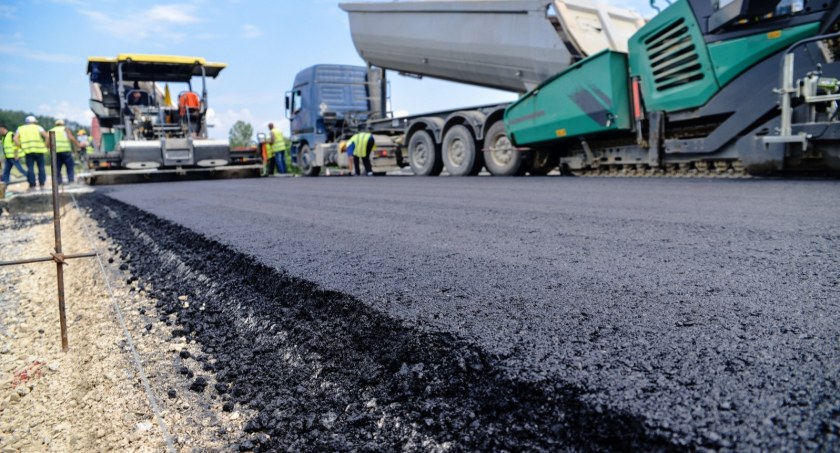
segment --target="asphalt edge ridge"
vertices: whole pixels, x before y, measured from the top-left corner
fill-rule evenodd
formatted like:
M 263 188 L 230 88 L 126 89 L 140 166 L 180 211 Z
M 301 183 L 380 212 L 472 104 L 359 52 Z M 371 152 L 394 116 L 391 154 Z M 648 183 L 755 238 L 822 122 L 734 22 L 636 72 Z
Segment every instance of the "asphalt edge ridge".
M 413 427 L 434 439 L 441 429 L 462 433 L 458 449 L 593 450 L 677 451 L 687 449 L 645 428 L 644 420 L 631 414 L 616 413 L 587 405 L 581 397 L 587 390 L 557 382 L 523 382 L 507 377 L 496 359 L 469 342 L 449 333 L 431 332 L 395 319 L 348 295 L 320 288 L 315 283 L 293 277 L 182 226 L 105 195 L 95 194 L 83 196 L 88 212 L 112 238 L 119 239 L 121 233 L 96 213 L 95 205 L 109 205 L 124 213 L 122 221 L 144 231 L 187 264 L 192 275 L 226 269 L 225 280 L 212 288 L 192 288 L 195 299 L 225 297 L 250 305 L 253 317 L 277 316 L 278 311 L 311 325 L 292 326 L 288 331 L 289 344 L 314 351 L 334 368 L 326 373 L 340 375 L 342 367 L 361 358 L 367 361 L 358 374 L 346 377 L 345 381 L 376 389 L 380 404 L 402 405 L 393 412 L 403 414 Z M 269 382 L 255 383 L 243 391 L 237 376 L 231 376 L 228 369 L 216 370 L 215 375 L 233 401 L 253 407 L 260 414 L 251 424 L 254 433 L 271 432 L 271 439 L 264 443 L 265 448 L 279 448 L 284 439 L 271 430 L 276 421 L 268 415 L 277 407 L 252 401 L 273 384 Z M 202 322 L 182 312 L 173 300 L 173 290 L 150 275 L 135 275 L 131 264 L 140 254 L 140 250 L 124 250 L 132 276 L 154 284 L 158 298 L 158 308 L 176 317 L 180 328 L 172 333 L 206 340 Z M 271 340 L 258 336 L 242 341 L 230 340 L 243 347 L 252 347 L 261 361 L 272 356 Z M 327 333 L 352 350 L 351 357 L 318 345 L 318 341 L 326 341 Z M 228 307 L 211 313 L 230 323 L 237 314 Z M 338 421 L 352 427 L 363 428 L 354 417 L 365 411 L 359 410 Z M 253 291 L 252 298 L 225 287 L 225 283 L 243 285 Z M 449 419 L 427 422 L 429 415 L 448 412 Z M 339 316 L 352 321 L 341 325 L 330 324 L 329 319 Z M 428 393 L 428 386 L 444 378 L 450 381 Z M 199 342 L 210 347 L 207 353 L 225 356 L 215 346 Z M 426 407 L 423 400 L 434 400 L 433 407 Z M 188 256 L 198 251 L 203 256 Z

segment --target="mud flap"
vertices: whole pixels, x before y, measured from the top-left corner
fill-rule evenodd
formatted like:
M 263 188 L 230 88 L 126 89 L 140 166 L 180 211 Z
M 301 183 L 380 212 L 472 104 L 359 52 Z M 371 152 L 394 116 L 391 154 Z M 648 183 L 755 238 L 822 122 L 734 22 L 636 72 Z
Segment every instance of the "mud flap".
M 649 137 L 649 141 L 648 164 L 653 168 L 657 168 L 661 167 L 664 130 L 664 112 L 654 111 L 656 112 L 650 112 L 649 117 L 650 130 Z

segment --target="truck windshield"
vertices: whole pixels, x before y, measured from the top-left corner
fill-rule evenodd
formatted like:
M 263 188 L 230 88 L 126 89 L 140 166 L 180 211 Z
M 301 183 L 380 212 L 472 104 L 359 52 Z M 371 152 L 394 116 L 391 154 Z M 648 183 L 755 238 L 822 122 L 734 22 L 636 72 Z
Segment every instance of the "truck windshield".
M 773 16 L 784 16 L 794 14 L 804 10 L 804 0 L 782 0 L 777 3 Z M 738 0 L 713 0 L 713 9 L 716 11 L 721 9 L 733 3 Z
M 801 0 L 783 0 L 776 2 L 767 2 L 740 0 L 713 0 L 714 13 L 709 19 L 710 31 L 727 30 L 735 30 L 750 26 L 752 24 L 782 20 L 805 11 L 805 2 Z
M 775 13 L 776 16 L 781 16 L 794 14 L 799 12 L 804 9 L 804 0 L 782 0 L 777 6 Z
M 299 91 L 293 91 L 292 94 L 292 106 L 291 104 L 292 113 L 296 113 L 299 112 L 302 106 L 301 103 L 301 91 L 297 90 Z

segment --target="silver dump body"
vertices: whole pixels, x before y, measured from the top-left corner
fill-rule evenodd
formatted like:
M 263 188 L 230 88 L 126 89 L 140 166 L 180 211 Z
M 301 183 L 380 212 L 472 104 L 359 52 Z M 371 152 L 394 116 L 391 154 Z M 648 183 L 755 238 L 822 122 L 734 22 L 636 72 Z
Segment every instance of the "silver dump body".
M 516 92 L 525 92 L 583 58 L 608 48 L 625 52 L 628 39 L 645 23 L 643 18 L 633 11 L 581 0 L 469 0 L 461 1 L 415 1 L 342 3 L 340 7 L 348 13 L 352 37 L 357 51 L 366 62 L 375 66 L 404 73 L 437 78 Z

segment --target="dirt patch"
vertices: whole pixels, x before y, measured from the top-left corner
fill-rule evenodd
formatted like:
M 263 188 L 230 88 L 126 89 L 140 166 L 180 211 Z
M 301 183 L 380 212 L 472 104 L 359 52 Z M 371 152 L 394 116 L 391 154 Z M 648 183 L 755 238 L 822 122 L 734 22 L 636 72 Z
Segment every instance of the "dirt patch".
M 66 270 L 65 281 L 70 349 L 68 353 L 61 352 L 55 266 L 52 262 L 0 268 L 0 308 L 2 319 L 0 367 L 3 373 L 0 380 L 0 442 L 6 451 L 43 452 L 128 450 L 133 451 L 161 451 L 160 434 L 152 422 L 146 399 L 134 382 L 134 372 L 121 350 L 123 338 L 115 328 L 110 300 L 102 285 L 102 279 L 94 260 L 74 260 Z M 43 214 L 0 218 L 0 248 L 3 260 L 48 256 L 53 242 L 52 218 Z M 79 235 L 80 215 L 71 211 L 65 217 L 65 250 L 70 253 L 81 252 L 87 242 Z
M 154 303 L 124 271 L 125 266 L 113 253 L 119 250 L 86 216 L 70 207 L 66 209 L 62 221 L 64 252 L 73 253 L 97 249 L 102 253 L 104 266 L 114 293 L 113 299 L 96 259 L 74 260 L 65 270 L 69 352 L 61 353 L 55 271 L 53 263 L 0 268 L 0 371 L 0 449 L 12 452 L 120 451 L 157 452 L 167 450 L 167 434 L 174 449 L 222 450 L 241 439 L 244 415 L 238 412 L 222 413 L 221 404 L 217 404 L 220 417 L 207 413 L 214 397 L 190 391 L 188 384 L 179 386 L 180 354 L 185 355 L 194 347 L 186 341 L 171 341 L 170 323 L 159 319 Z M 0 260 L 48 256 L 53 243 L 53 226 L 49 215 L 24 214 L 0 217 Z M 138 353 L 162 422 L 155 416 L 114 304 L 115 299 Z M 85 232 L 85 225 L 93 236 L 92 244 Z

